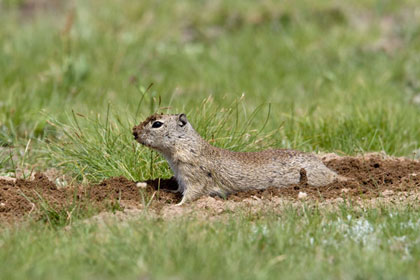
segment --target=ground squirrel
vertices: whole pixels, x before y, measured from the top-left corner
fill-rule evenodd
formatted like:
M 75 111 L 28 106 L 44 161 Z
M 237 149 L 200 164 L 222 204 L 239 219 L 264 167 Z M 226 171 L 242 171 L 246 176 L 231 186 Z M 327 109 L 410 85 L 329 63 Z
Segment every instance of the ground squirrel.
M 179 185 L 178 191 L 183 193 L 183 197 L 179 205 L 197 198 L 203 195 L 213 194 L 225 196 L 229 193 L 251 189 L 264 189 L 270 187 L 282 187 L 299 183 L 303 176 L 302 171 L 306 174 L 305 179 L 309 185 L 318 186 L 326 185 L 338 178 L 337 174 L 328 168 L 314 155 L 294 150 L 283 149 L 273 150 L 266 150 L 258 152 L 235 152 L 212 146 L 197 133 L 188 121 L 185 114 L 170 115 L 156 114 L 149 117 L 143 122 L 133 128 L 134 138 L 140 143 L 159 152 L 165 157 L 174 173 Z

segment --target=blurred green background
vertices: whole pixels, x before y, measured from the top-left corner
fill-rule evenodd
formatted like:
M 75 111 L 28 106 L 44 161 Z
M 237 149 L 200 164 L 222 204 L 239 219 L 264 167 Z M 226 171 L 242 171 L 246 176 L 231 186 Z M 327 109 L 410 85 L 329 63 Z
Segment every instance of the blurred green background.
M 217 145 L 238 150 L 252 150 L 270 146 L 346 154 L 353 154 L 370 151 L 383 151 L 393 155 L 416 156 L 420 139 L 420 81 L 420 9 L 417 1 L 257 1 L 114 1 L 2 0 L 0 6 L 0 143 L 3 151 L 18 147 L 25 148 L 31 138 L 28 151 L 45 149 L 50 143 L 76 143 L 64 136 L 65 125 L 75 128 L 72 110 L 77 118 L 92 117 L 96 123 L 113 120 L 127 138 L 124 145 L 131 146 L 130 127 L 153 112 L 185 112 L 198 131 Z M 48 157 L 59 161 L 76 160 L 80 155 L 51 155 L 49 150 Z M 245 138 L 257 130 L 262 139 Z M 246 131 L 236 135 L 231 131 Z M 232 144 L 235 138 L 240 144 Z M 100 147 L 102 142 L 92 143 Z M 215 127 L 224 124 L 220 130 Z
M 0 0 L 0 176 L 28 177 L 35 170 L 57 169 L 71 179 L 64 183 L 95 182 L 118 175 L 137 180 L 172 176 L 170 169 L 160 156 L 135 142 L 131 134 L 132 126 L 154 112 L 186 113 L 192 124 L 205 139 L 218 146 L 238 151 L 248 151 L 266 148 L 291 148 L 318 153 L 358 154 L 368 152 L 383 152 L 396 156 L 420 157 L 420 6 L 418 0 L 366 0 L 354 1 L 320 0 L 255 1 L 247 0 L 134 1 L 124 0 Z M 188 215 L 169 221 L 146 211 L 129 221 L 124 217 L 108 224 L 100 217 L 82 221 L 74 210 L 55 212 L 39 194 L 40 202 L 57 223 L 28 222 L 12 227 L 0 227 L 0 279 L 216 279 L 417 279 L 420 259 L 418 205 L 401 200 L 398 205 L 354 204 L 346 200 L 331 207 L 303 202 L 283 205 L 281 209 L 242 209 L 224 212 L 225 216 L 206 218 Z

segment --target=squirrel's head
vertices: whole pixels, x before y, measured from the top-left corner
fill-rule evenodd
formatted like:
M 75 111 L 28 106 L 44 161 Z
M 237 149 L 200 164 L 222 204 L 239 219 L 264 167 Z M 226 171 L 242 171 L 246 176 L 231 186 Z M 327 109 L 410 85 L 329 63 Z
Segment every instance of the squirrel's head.
M 136 141 L 146 146 L 157 150 L 164 153 L 169 153 L 175 150 L 180 145 L 184 146 L 193 135 L 195 135 L 195 132 L 191 125 L 188 121 L 185 114 L 168 115 L 160 114 L 154 114 L 138 125 L 133 128 L 133 134 Z

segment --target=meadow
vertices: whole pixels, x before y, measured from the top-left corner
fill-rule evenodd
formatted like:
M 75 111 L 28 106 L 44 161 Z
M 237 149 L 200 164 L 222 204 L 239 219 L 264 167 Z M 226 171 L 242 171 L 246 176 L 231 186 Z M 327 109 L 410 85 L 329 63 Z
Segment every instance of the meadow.
M 365 0 L 352 3 L 331 0 L 315 1 L 150 1 L 50 1 L 2 0 L 0 4 L 0 176 L 27 178 L 34 172 L 56 169 L 78 184 L 91 184 L 120 175 L 134 181 L 170 177 L 172 173 L 159 155 L 135 143 L 130 129 L 154 112 L 184 113 L 200 134 L 214 145 L 238 151 L 254 151 L 270 147 L 299 149 L 307 152 L 352 155 L 376 152 L 416 159 L 420 158 L 420 11 L 416 0 L 392 1 Z M 95 278 L 108 279 L 268 279 L 341 278 L 416 279 L 420 261 L 420 213 L 417 204 L 354 207 L 345 202 L 333 209 L 303 204 L 287 204 L 281 213 L 253 213 L 237 210 L 224 219 L 206 220 L 187 216 L 169 220 L 148 216 L 147 212 L 129 221 L 116 221 L 105 226 L 75 218 L 61 224 L 32 220 L 0 228 L 0 279 L 91 279 Z

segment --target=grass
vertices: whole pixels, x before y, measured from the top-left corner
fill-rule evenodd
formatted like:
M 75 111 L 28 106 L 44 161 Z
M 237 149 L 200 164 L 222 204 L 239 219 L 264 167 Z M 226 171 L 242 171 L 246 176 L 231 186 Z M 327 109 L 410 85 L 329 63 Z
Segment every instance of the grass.
M 131 137 L 131 127 L 153 112 L 186 113 L 195 128 L 214 145 L 240 151 L 249 151 L 272 147 L 293 148 L 313 152 L 334 152 L 348 155 L 381 150 L 391 155 L 412 157 L 420 147 L 420 106 L 413 101 L 420 92 L 419 73 L 420 23 L 416 0 L 394 1 L 365 0 L 350 4 L 340 1 L 196 1 L 100 1 L 76 1 L 50 9 L 25 7 L 25 0 L 0 0 L 0 175 L 24 173 L 56 167 L 79 181 L 95 182 L 114 176 L 123 176 L 135 180 L 172 176 L 166 162 L 156 154 L 136 144 Z M 52 217 L 59 222 L 30 224 L 3 228 L 0 233 L 0 275 L 2 279 L 43 278 L 136 278 L 140 277 L 196 279 L 233 278 L 415 278 L 419 260 L 418 227 L 419 213 L 417 208 L 356 210 L 348 205 L 339 211 L 288 209 L 281 216 L 234 213 L 225 221 L 210 222 L 186 217 L 178 221 L 165 221 L 141 217 L 129 223 L 114 223 L 104 228 L 89 224 L 74 224 L 68 231 L 61 227 L 67 224 L 65 214 L 52 211 L 46 203 L 45 217 Z
M 123 117 L 133 117 L 141 95 L 138 90 L 139 85 L 155 84 L 149 94 L 160 98 L 162 107 L 171 107 L 173 111 L 189 111 L 211 95 L 217 106 L 227 106 L 244 94 L 246 111 L 250 112 L 263 103 L 270 103 L 273 108 L 266 127 L 269 131 L 282 127 L 281 132 L 274 138 L 276 146 L 288 146 L 307 150 L 338 151 L 349 154 L 365 151 L 385 150 L 389 154 L 408 155 L 418 147 L 419 131 L 409 128 L 418 125 L 418 106 L 410 102 L 418 90 L 417 75 L 418 25 L 413 17 L 406 16 L 415 2 L 406 1 L 398 5 L 389 4 L 379 8 L 374 1 L 365 1 L 363 5 L 349 6 L 333 2 L 306 5 L 304 0 L 296 5 L 267 2 L 254 7 L 251 13 L 247 7 L 253 7 L 251 2 L 234 1 L 229 4 L 197 3 L 186 1 L 181 5 L 166 3 L 159 8 L 148 2 L 118 4 L 109 0 L 98 13 L 89 13 L 93 8 L 89 3 L 77 2 L 74 7 L 62 10 L 63 19 L 50 16 L 34 16 L 28 24 L 22 23 L 18 13 L 3 17 L 1 36 L 4 45 L 2 58 L 0 95 L 3 101 L 0 110 L 2 145 L 16 145 L 20 139 L 29 137 L 42 138 L 50 128 L 47 121 L 49 114 L 63 122 L 71 110 L 86 115 L 102 112 L 103 117 L 110 102 Z M 402 44 L 388 53 L 380 49 L 382 40 L 384 45 Z M 209 14 L 202 17 L 189 11 L 207 9 Z M 142 118 L 150 113 L 150 108 L 147 104 L 140 111 Z M 252 127 L 259 129 L 263 116 L 254 119 Z M 46 113 L 40 115 L 42 108 Z
M 169 165 L 155 153 L 142 146 L 136 144 L 131 133 L 134 120 L 130 118 L 125 119 L 109 106 L 104 120 L 99 115 L 93 118 L 73 113 L 69 122 L 65 123 L 55 120 L 49 124 L 61 131 L 67 141 L 55 141 L 48 138 L 48 144 L 42 152 L 46 161 L 51 165 L 60 166 L 69 173 L 73 173 L 79 179 L 92 182 L 100 181 L 107 178 L 121 175 L 136 181 L 145 180 L 151 177 L 170 177 Z M 269 138 L 277 131 L 263 134 L 263 126 L 260 130 L 251 129 L 251 121 L 263 111 L 263 106 L 255 109 L 247 119 L 240 117 L 241 111 L 238 107 L 244 103 L 239 100 L 235 102 L 228 108 L 218 108 L 211 99 L 206 99 L 200 105 L 200 109 L 192 110 L 187 114 L 195 117 L 194 121 L 198 126 L 198 131 L 215 145 L 234 150 L 246 149 L 251 150 L 266 148 L 274 142 Z M 268 108 L 266 114 L 266 121 L 270 116 Z M 229 118 L 233 120 L 231 123 L 224 121 Z
M 4 260 L 0 269 L 0 275 L 8 279 L 55 279 L 59 277 L 63 279 L 113 279 L 117 278 L 132 279 L 173 279 L 218 279 L 222 278 L 241 279 L 302 279 L 306 278 L 341 279 L 371 278 L 386 279 L 417 279 L 419 253 L 419 211 L 414 208 L 400 209 L 385 207 L 360 211 L 343 204 L 338 212 L 309 207 L 297 208 L 287 205 L 281 215 L 266 214 L 262 216 L 249 214 L 245 211 L 236 214 L 225 221 L 207 222 L 186 217 L 180 220 L 166 221 L 140 217 L 132 221 L 99 225 L 95 223 L 81 223 L 70 228 L 51 231 L 38 224 L 34 225 L 27 232 L 16 229 L 3 229 L 1 235 L 0 259 Z

